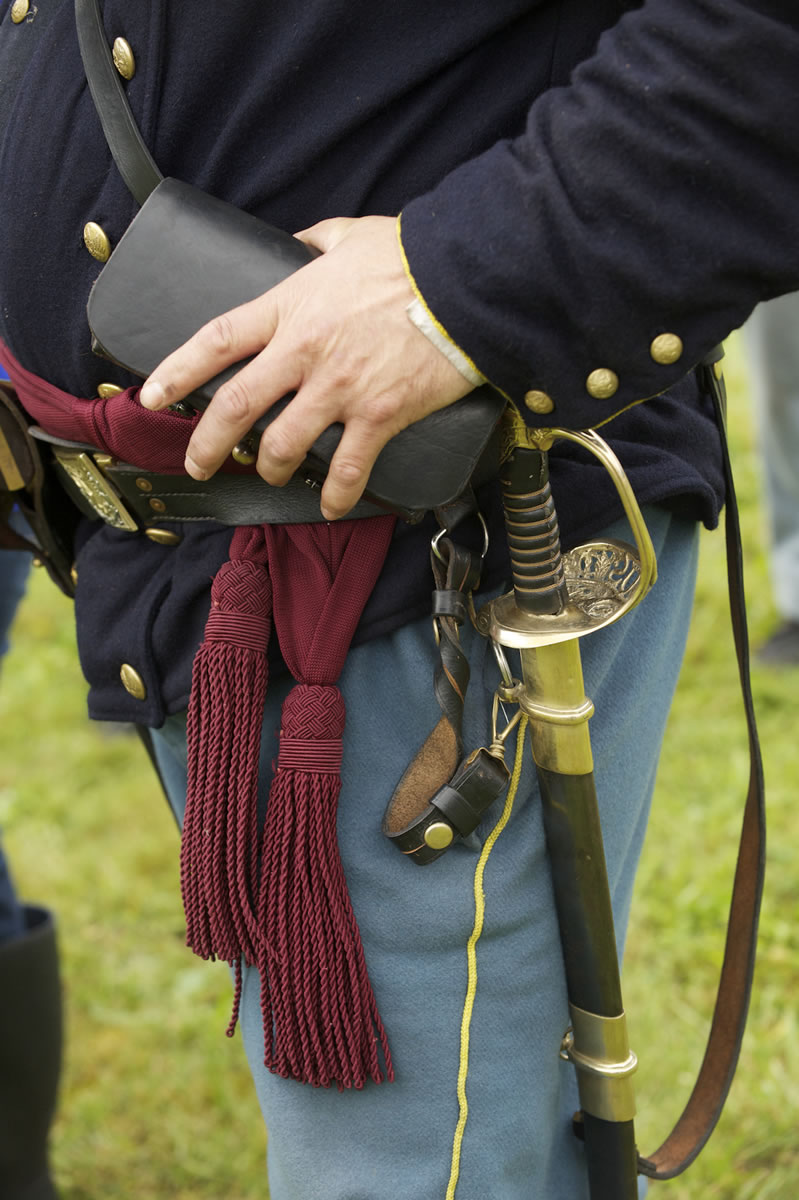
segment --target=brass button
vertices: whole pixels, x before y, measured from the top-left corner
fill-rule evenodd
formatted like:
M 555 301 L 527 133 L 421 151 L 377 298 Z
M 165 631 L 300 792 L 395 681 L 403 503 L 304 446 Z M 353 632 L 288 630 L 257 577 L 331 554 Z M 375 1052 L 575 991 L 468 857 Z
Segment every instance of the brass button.
M 168 530 L 155 527 L 148 527 L 143 531 L 150 541 L 155 543 L 168 546 L 173 546 L 178 544 L 182 541 L 182 537 L 178 533 Z
M 121 393 L 124 389 L 119 385 L 113 383 L 105 382 L 98 385 L 97 392 L 98 397 L 105 399 L 111 398 Z
M 166 512 L 166 506 L 165 502 L 156 498 L 152 498 L 149 502 L 150 507 L 155 511 L 161 513 Z
M 434 822 L 425 830 L 424 839 L 426 845 L 432 849 L 439 850 L 445 849 L 452 843 L 454 834 L 452 828 L 447 824 L 443 822 Z
M 606 368 L 598 368 L 591 372 L 586 380 L 586 389 L 591 396 L 598 399 L 608 399 L 615 394 L 619 386 L 619 379 L 615 372 Z
M 123 663 L 120 669 L 120 678 L 123 685 L 127 692 L 136 699 L 141 700 L 146 699 L 147 693 L 146 687 L 142 678 L 138 672 L 131 666 L 127 663 Z
M 679 360 L 683 352 L 683 342 L 678 335 L 670 333 L 663 333 L 654 338 L 650 346 L 650 353 L 653 360 L 657 363 L 663 365 L 669 365 Z
M 91 255 L 100 262 L 106 262 L 111 255 L 111 245 L 110 240 L 100 225 L 92 221 L 86 224 L 83 232 L 84 244 Z
M 127 40 L 118 36 L 113 43 L 112 54 L 114 65 L 121 76 L 126 80 L 132 79 L 136 69 L 135 58 L 131 47 Z
M 150 481 L 142 477 L 137 477 L 135 482 L 138 489 L 143 492 L 148 492 L 152 491 L 152 485 Z
M 11 19 L 13 23 L 20 23 L 25 19 L 29 12 L 30 6 L 29 0 L 14 0 L 11 10 Z
M 72 582 L 73 586 L 77 586 L 78 580 L 78 572 L 77 568 L 75 564 L 73 564 L 70 570 L 70 578 Z
M 554 407 L 554 403 L 550 396 L 545 392 L 540 390 L 529 390 L 524 397 L 524 402 L 528 409 L 537 414 L 544 414 L 553 411 Z
M 238 463 L 244 465 L 252 465 L 257 460 L 257 451 L 250 439 L 244 439 L 233 448 L 230 456 Z

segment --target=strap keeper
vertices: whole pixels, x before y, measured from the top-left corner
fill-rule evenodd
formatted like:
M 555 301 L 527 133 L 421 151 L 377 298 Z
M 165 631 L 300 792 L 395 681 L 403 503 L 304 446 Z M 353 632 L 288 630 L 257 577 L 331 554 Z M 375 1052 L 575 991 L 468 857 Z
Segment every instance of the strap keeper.
M 456 589 L 437 589 L 432 592 L 432 617 L 450 617 L 459 624 L 465 623 L 467 616 L 467 608 L 464 593 Z

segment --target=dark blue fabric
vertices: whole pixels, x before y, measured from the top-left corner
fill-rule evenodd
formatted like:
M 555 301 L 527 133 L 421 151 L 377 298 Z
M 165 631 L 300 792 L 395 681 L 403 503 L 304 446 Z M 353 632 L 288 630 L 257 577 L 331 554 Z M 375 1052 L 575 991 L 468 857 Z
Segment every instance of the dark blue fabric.
M 551 89 L 533 103 L 524 134 L 501 141 L 446 176 L 434 190 L 410 203 L 403 214 L 403 241 L 415 278 L 433 312 L 491 381 L 519 401 L 530 387 L 548 392 L 555 402 L 554 420 L 572 427 L 594 427 L 636 401 L 660 393 L 746 319 L 758 299 L 799 288 L 799 143 L 791 116 L 799 105 L 799 12 L 791 0 L 649 0 L 601 38 L 596 54 L 576 69 L 568 87 Z M 677 333 L 686 345 L 683 357 L 671 366 L 654 363 L 648 349 L 653 338 L 664 331 Z M 588 394 L 584 383 L 592 369 L 605 367 L 617 372 L 621 385 L 612 397 L 600 401 Z
M 759 298 L 799 284 L 796 184 L 795 70 L 798 17 L 793 3 L 719 0 L 649 0 L 639 7 L 611 0 L 445 0 L 376 7 L 370 0 L 320 0 L 312 5 L 239 0 L 221 15 L 218 6 L 104 0 L 108 41 L 121 34 L 133 45 L 138 68 L 126 91 L 159 167 L 293 231 L 328 216 L 403 212 L 404 241 L 415 277 L 432 309 L 493 380 L 515 396 L 539 386 L 556 398 L 555 419 L 568 426 L 593 424 L 671 384 L 671 391 L 630 407 L 602 431 L 617 449 L 640 501 L 662 503 L 713 526 L 723 493 L 716 433 L 687 370 L 697 355 L 739 323 Z M 0 172 L 15 185 L 0 192 L 0 334 L 24 365 L 76 395 L 93 395 L 100 381 L 135 382 L 91 353 L 84 303 L 100 268 L 82 246 L 83 224 L 96 219 L 116 243 L 136 210 L 111 161 L 85 82 L 76 43 L 71 0 L 50 0 L 29 22 L 0 24 L 0 77 L 15 83 L 0 111 Z M 229 531 L 188 527 L 179 554 L 95 526 L 79 553 L 78 634 L 93 716 L 156 722 L 186 702 L 191 660 L 208 606 L 208 579 L 226 555 Z M 430 588 L 426 528 L 401 528 L 357 636 L 361 640 L 387 631 L 426 610 Z M 601 469 L 556 446 L 552 483 L 567 544 L 616 518 L 619 504 Z M 484 496 L 492 535 L 487 584 L 507 573 L 495 491 Z M 663 330 L 680 334 L 687 352 L 674 367 L 657 366 L 648 355 L 650 339 Z M 584 377 L 595 367 L 611 367 L 621 381 L 611 401 L 589 400 Z M 146 675 L 149 700 L 133 701 L 118 682 L 122 660 Z

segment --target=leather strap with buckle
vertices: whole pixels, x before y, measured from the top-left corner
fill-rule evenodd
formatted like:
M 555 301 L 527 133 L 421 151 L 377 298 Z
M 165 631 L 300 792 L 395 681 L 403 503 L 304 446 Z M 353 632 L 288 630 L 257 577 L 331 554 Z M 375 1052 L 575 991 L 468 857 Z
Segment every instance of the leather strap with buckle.
M 160 474 L 143 470 L 132 464 L 120 461 L 90 445 L 57 438 L 35 426 L 29 431 L 37 441 L 49 445 L 60 481 L 69 496 L 84 515 L 121 530 L 149 532 L 167 523 L 194 521 L 215 521 L 228 526 L 259 524 L 294 524 L 320 521 L 318 491 L 321 483 L 310 475 L 305 479 L 296 475 L 283 487 L 273 487 L 257 475 L 226 475 L 219 472 L 207 481 L 197 481 L 186 475 Z M 384 515 L 382 509 L 362 500 L 348 516 L 357 518 Z

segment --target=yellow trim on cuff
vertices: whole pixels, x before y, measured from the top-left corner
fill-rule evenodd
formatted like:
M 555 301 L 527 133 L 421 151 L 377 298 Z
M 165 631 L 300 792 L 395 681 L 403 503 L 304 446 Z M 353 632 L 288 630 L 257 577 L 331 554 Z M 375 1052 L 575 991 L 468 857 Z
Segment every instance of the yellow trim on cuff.
M 431 324 L 442 337 L 460 354 L 471 369 L 478 375 L 483 382 L 488 383 L 506 399 L 511 400 L 507 394 L 490 381 L 470 357 L 455 341 L 431 311 L 415 280 L 406 255 L 402 241 L 401 225 L 402 213 L 397 216 L 396 227 L 397 240 L 403 267 L 416 297 L 422 306 Z

